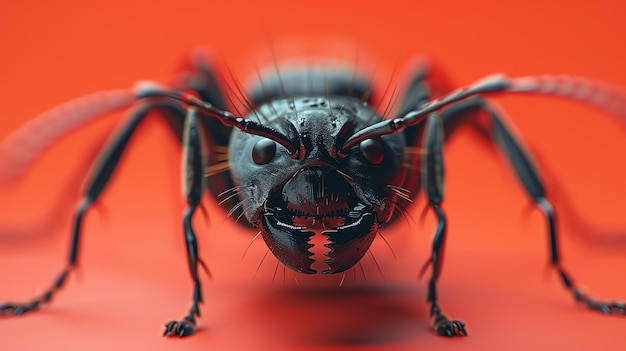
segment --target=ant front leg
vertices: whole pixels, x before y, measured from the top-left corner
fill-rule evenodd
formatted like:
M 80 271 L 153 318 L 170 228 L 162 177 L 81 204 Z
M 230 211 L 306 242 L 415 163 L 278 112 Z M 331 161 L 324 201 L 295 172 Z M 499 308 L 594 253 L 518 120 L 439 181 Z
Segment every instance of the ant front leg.
M 449 320 L 443 313 L 438 303 L 436 287 L 436 283 L 441 272 L 446 236 L 446 218 L 445 214 L 440 206 L 444 196 L 444 167 L 442 150 L 444 141 L 444 133 L 442 119 L 434 112 L 427 119 L 425 126 L 422 146 L 426 153 L 420 161 L 422 187 L 427 196 L 430 206 L 437 216 L 438 221 L 433 241 L 432 256 L 422 270 L 421 275 L 431 264 L 432 270 L 428 285 L 428 296 L 427 300 L 431 305 L 430 316 L 434 318 L 434 327 L 438 335 L 450 337 L 455 336 L 467 336 L 464 323 L 457 320 Z
M 206 166 L 206 146 L 196 109 L 190 108 L 187 113 L 183 131 L 183 185 L 184 193 L 188 206 L 184 216 L 183 227 L 186 243 L 189 267 L 194 286 L 191 306 L 186 316 L 181 320 L 167 322 L 163 336 L 169 335 L 182 337 L 191 335 L 195 332 L 196 324 L 196 317 L 200 317 L 199 304 L 203 301 L 200 280 L 198 274 L 198 266 L 201 262 L 198 256 L 198 248 L 196 236 L 192 223 L 192 218 L 201 201 L 205 188 L 205 179 L 204 170 Z

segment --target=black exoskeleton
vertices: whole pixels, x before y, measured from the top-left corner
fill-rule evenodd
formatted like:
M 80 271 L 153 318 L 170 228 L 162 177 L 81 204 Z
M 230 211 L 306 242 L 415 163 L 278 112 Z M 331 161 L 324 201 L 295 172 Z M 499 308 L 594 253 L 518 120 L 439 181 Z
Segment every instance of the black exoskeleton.
M 452 92 L 423 64 L 414 73 L 414 79 L 404 88 L 399 108 L 379 112 L 380 94 L 368 81 L 351 71 L 332 69 L 291 69 L 263 75 L 258 84 L 242 100 L 248 110 L 244 116 L 226 103 L 230 98 L 209 62 L 196 60 L 181 84 L 171 89 L 152 83 L 139 83 L 132 91 L 116 91 L 79 100 L 93 102 L 93 109 L 77 109 L 72 124 L 59 122 L 45 137 L 51 139 L 107 111 L 136 104 L 122 128 L 101 152 L 94 166 L 76 214 L 70 252 L 66 267 L 48 290 L 28 303 L 9 303 L 0 306 L 1 315 L 19 315 L 36 310 L 59 290 L 77 264 L 83 216 L 104 190 L 136 128 L 149 111 L 159 111 L 183 145 L 183 190 L 188 206 L 183 222 L 191 277 L 194 283 L 193 301 L 185 317 L 167 323 L 164 335 L 190 336 L 195 331 L 202 295 L 198 267 L 204 265 L 198 256 L 198 246 L 192 219 L 207 188 L 228 212 L 246 225 L 257 229 L 274 256 L 287 267 L 299 273 L 315 274 L 311 238 L 317 232 L 326 237 L 326 274 L 340 273 L 352 268 L 366 255 L 379 230 L 393 221 L 395 212 L 423 190 L 437 219 L 431 255 L 422 271 L 431 268 L 432 272 L 428 283 L 428 298 L 436 332 L 442 336 L 467 335 L 464 323 L 446 318 L 438 304 L 436 283 L 441 271 L 447 220 L 443 207 L 444 193 L 444 160 L 442 151 L 446 138 L 460 126 L 473 122 L 477 111 L 490 117 L 484 132 L 504 155 L 532 200 L 545 215 L 550 243 L 550 262 L 575 299 L 600 312 L 625 314 L 623 302 L 600 302 L 583 293 L 561 265 L 553 208 L 547 198 L 535 164 L 499 108 L 485 99 L 485 95 L 500 93 L 525 93 L 558 95 L 594 105 L 626 121 L 626 97 L 607 87 L 566 77 L 516 78 L 493 76 Z M 24 136 L 34 139 L 26 127 L 5 144 Z M 600 94 L 611 99 L 595 99 Z M 41 150 L 33 146 L 32 154 Z

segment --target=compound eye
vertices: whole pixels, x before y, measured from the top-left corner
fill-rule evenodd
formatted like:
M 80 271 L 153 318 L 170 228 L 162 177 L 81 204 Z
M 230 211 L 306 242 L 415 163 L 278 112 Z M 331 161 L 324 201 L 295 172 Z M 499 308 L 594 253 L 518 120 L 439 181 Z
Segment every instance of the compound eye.
M 268 163 L 272 160 L 275 155 L 276 151 L 276 143 L 272 140 L 264 138 L 258 141 L 257 141 L 253 148 L 252 153 L 252 158 L 254 162 L 258 165 L 263 165 Z
M 373 139 L 368 139 L 363 141 L 359 144 L 359 148 L 364 158 L 370 163 L 376 165 L 381 164 L 384 160 L 384 149 L 383 145 L 379 142 Z

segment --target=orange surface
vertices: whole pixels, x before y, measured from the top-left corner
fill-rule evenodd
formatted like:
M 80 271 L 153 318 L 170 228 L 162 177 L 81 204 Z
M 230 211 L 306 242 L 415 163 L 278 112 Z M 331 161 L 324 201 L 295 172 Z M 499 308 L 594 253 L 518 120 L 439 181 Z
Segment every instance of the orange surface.
M 191 295 L 180 224 L 184 204 L 179 195 L 179 150 L 157 119 L 145 125 L 97 210 L 88 213 L 80 268 L 54 302 L 38 313 L 18 318 L 0 318 L 0 350 L 170 350 L 315 349 L 526 350 L 531 349 L 624 350 L 625 316 L 603 316 L 575 305 L 547 266 L 546 240 L 541 216 L 535 210 L 527 216 L 528 200 L 493 151 L 464 131 L 446 148 L 447 174 L 446 210 L 451 221 L 445 267 L 439 287 L 441 304 L 448 315 L 466 321 L 470 337 L 450 340 L 436 337 L 429 328 L 424 282 L 414 278 L 427 256 L 433 222 L 430 216 L 425 226 L 402 222 L 383 233 L 399 258 L 395 261 L 385 243 L 375 241 L 373 251 L 386 277 L 384 281 L 369 259 L 363 261 L 368 280 L 348 273 L 343 289 L 336 290 L 340 277 L 298 277 L 299 288 L 292 273 L 283 274 L 281 269 L 272 285 L 276 260 L 269 257 L 251 280 L 266 249 L 259 239 L 241 261 L 241 257 L 252 236 L 233 224 L 209 200 L 210 224 L 198 217 L 201 253 L 213 272 L 213 280 L 204 279 L 205 300 L 199 333 L 184 340 L 160 337 L 161 323 L 181 316 L 189 304 Z M 343 40 L 358 43 L 363 56 L 376 59 L 376 79 L 386 82 L 396 64 L 403 68 L 414 54 L 434 57 L 448 72 L 454 84 L 462 85 L 493 72 L 508 72 L 511 76 L 548 73 L 581 75 L 626 88 L 625 6 L 620 1 L 525 1 L 514 4 L 486 1 L 364 2 L 315 1 L 307 3 L 264 1 L 259 5 L 237 2 L 110 1 L 85 5 L 82 1 L 4 2 L 0 5 L 0 140 L 36 114 L 72 98 L 98 90 L 127 87 L 140 78 L 168 81 L 186 52 L 199 44 L 211 48 L 243 81 L 252 71 L 254 61 L 266 59 L 270 42 L 279 55 L 343 51 L 344 58 L 354 54 L 354 48 L 341 49 Z M 560 213 L 565 266 L 597 296 L 626 298 L 626 223 L 624 219 L 626 131 L 610 118 L 576 104 L 536 97 L 508 97 L 500 99 L 544 167 L 545 178 Z M 66 254 L 72 203 L 76 200 L 79 180 L 95 148 L 117 120 L 113 117 L 95 123 L 53 147 L 18 185 L 2 185 L 0 201 L 0 301 L 19 301 L 43 290 L 62 266 Z M 417 220 L 422 205 L 421 200 L 410 212 Z M 51 222 L 45 216 L 56 206 Z M 286 42 L 300 44 L 287 50 Z

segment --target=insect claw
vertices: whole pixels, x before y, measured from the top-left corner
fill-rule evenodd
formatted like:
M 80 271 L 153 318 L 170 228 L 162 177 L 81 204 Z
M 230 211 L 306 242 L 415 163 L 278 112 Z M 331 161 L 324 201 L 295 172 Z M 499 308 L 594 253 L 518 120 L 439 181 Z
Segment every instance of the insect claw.
M 460 321 L 453 321 L 454 328 L 456 333 L 459 334 L 467 335 L 467 334 L 464 328 L 464 324 Z
M 458 336 L 468 336 L 464 326 L 463 322 L 457 320 L 453 321 L 448 320 L 444 317 L 439 323 L 434 326 L 438 335 L 449 337 Z
M 626 305 L 625 303 L 620 301 L 621 302 L 616 302 L 611 305 L 611 309 L 616 310 L 616 312 L 623 314 L 624 314 L 626 309 Z
M 452 337 L 452 327 L 448 324 L 446 322 L 442 322 L 436 327 L 436 331 L 438 335 L 449 337 Z
M 194 333 L 194 329 L 192 325 L 184 321 L 178 323 L 178 327 L 177 330 L 178 336 L 183 337 L 192 335 Z
M 189 336 L 194 334 L 194 329 L 193 325 L 186 321 L 172 321 L 165 325 L 165 330 L 162 336 L 177 336 L 182 337 Z
M 169 334 L 174 330 L 175 330 L 178 323 L 175 321 L 171 321 L 165 325 L 165 329 L 163 333 L 163 336 L 167 336 Z

